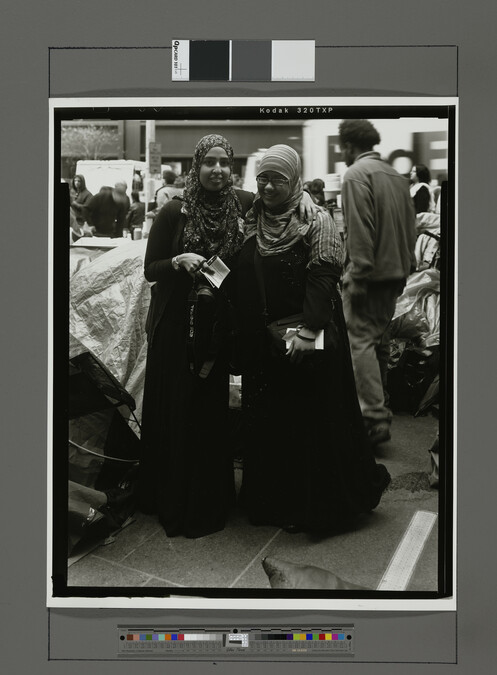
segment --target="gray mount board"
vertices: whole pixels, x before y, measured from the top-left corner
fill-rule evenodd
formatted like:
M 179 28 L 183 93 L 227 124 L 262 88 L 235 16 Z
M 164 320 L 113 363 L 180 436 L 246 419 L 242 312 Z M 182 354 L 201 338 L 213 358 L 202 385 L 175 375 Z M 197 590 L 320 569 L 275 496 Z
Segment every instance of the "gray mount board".
M 2 295 L 3 411 L 4 464 L 1 476 L 3 552 L 2 556 L 1 625 L 6 638 L 0 660 L 7 673 L 48 672 L 101 673 L 136 672 L 143 667 L 114 661 L 114 644 L 101 639 L 126 619 L 121 613 L 75 610 L 48 612 L 45 606 L 45 496 L 47 296 L 47 231 L 49 47 L 100 46 L 168 46 L 174 37 L 213 39 L 220 37 L 269 39 L 300 38 L 315 39 L 318 46 L 361 46 L 365 66 L 360 95 L 455 94 L 461 96 L 460 133 L 459 341 L 458 388 L 459 430 L 458 507 L 459 604 L 456 627 L 454 614 L 443 614 L 438 626 L 429 618 L 408 613 L 389 617 L 390 636 L 423 635 L 425 628 L 431 627 L 429 656 L 451 659 L 444 671 L 491 673 L 493 669 L 495 610 L 494 593 L 495 547 L 493 534 L 495 455 L 494 420 L 495 322 L 493 307 L 495 232 L 491 202 L 494 189 L 493 123 L 495 103 L 495 6 L 482 0 L 467 4 L 461 0 L 421 1 L 412 5 L 385 0 L 332 3 L 326 0 L 303 3 L 290 0 L 269 3 L 217 1 L 216 8 L 196 0 L 184 0 L 182 4 L 151 0 L 143 2 L 70 3 L 54 0 L 47 4 L 5 1 L 2 26 L 2 81 L 7 84 L 2 107 L 3 194 L 6 210 L 3 226 Z M 386 83 L 382 73 L 371 73 L 367 66 L 376 46 L 425 45 L 428 51 L 439 45 L 456 49 L 456 73 L 444 67 L 443 58 L 427 58 L 427 66 L 412 58 L 391 68 L 393 80 Z M 355 623 L 357 638 L 379 647 L 367 668 L 367 673 L 399 672 L 399 665 L 374 662 L 382 658 L 385 636 L 375 633 L 378 615 L 356 614 L 346 620 Z M 296 85 L 305 93 L 334 95 L 333 76 L 347 88 L 347 71 L 317 51 L 316 84 Z M 237 95 L 240 91 L 289 95 L 298 88 L 248 85 L 235 91 L 229 86 L 188 83 L 181 95 Z M 52 95 L 96 95 L 80 84 L 80 68 L 70 63 L 63 77 L 71 86 Z M 237 664 L 237 672 L 302 672 L 299 664 Z M 175 664 L 173 669 L 156 662 L 146 666 L 147 672 L 203 673 L 209 666 L 197 663 Z M 127 79 L 118 94 L 113 87 L 113 72 L 102 68 L 103 88 L 99 95 L 130 95 L 130 88 L 142 86 Z M 435 657 L 430 665 L 422 655 L 408 666 L 410 672 L 435 673 L 441 670 Z M 169 64 L 165 62 L 163 80 L 152 85 L 163 95 L 178 95 L 169 84 Z M 167 623 L 209 621 L 219 624 L 221 617 L 167 616 Z M 364 664 L 336 665 L 335 672 L 364 672 Z M 51 653 L 64 654 L 72 663 L 49 661 Z M 268 623 L 267 615 L 247 617 L 256 625 Z M 218 663 L 217 673 L 233 672 L 232 664 Z M 322 672 L 330 666 L 308 665 L 307 672 Z M 443 90 L 428 90 L 438 80 Z M 419 79 L 427 83 L 418 91 Z
M 335 46 L 330 42 L 316 46 L 316 82 L 172 82 L 170 72 L 172 47 L 147 49 L 137 47 L 133 49 L 122 48 L 104 49 L 100 48 L 50 49 L 49 59 L 50 73 L 50 93 L 51 97 L 106 96 L 253 96 L 264 95 L 383 96 L 457 96 L 457 66 L 458 50 L 456 46 L 379 46 L 374 48 L 357 46 Z

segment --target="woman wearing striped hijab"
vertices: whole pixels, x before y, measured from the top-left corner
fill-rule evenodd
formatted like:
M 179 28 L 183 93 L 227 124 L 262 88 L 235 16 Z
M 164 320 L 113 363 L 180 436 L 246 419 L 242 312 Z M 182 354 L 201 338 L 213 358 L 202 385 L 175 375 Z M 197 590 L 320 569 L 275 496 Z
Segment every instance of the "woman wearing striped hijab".
M 321 208 L 312 223 L 304 222 L 298 214 L 303 192 L 300 158 L 294 149 L 286 145 L 275 145 L 269 149 L 261 160 L 257 175 L 258 193 L 246 218 L 245 243 L 238 257 L 236 298 L 242 358 L 242 398 L 247 428 L 247 443 L 241 501 L 252 523 L 283 527 L 290 532 L 314 530 L 328 532 L 351 521 L 358 514 L 369 511 L 377 505 L 390 479 L 385 467 L 376 463 L 364 429 L 356 391 L 338 284 L 342 271 L 343 256 L 341 239 L 328 212 Z M 302 324 L 287 342 L 286 350 L 276 353 L 266 327 L 270 322 L 303 312 Z M 323 349 L 316 349 L 316 337 L 324 330 Z

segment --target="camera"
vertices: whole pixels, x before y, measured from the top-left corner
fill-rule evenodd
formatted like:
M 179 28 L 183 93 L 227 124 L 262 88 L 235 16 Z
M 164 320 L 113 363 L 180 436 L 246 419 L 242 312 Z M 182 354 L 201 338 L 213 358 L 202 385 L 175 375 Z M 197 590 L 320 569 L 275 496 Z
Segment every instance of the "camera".
M 213 290 L 211 285 L 200 272 L 197 272 L 195 276 L 195 286 L 197 294 L 199 299 L 210 302 L 214 300 L 214 295 Z

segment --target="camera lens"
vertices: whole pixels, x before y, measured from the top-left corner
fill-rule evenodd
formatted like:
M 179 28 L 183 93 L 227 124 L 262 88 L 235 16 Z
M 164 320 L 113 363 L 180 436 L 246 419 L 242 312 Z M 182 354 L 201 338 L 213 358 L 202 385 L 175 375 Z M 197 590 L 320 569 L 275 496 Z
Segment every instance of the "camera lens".
M 214 294 L 208 282 L 202 279 L 197 279 L 197 292 L 199 299 L 210 301 L 214 300 Z

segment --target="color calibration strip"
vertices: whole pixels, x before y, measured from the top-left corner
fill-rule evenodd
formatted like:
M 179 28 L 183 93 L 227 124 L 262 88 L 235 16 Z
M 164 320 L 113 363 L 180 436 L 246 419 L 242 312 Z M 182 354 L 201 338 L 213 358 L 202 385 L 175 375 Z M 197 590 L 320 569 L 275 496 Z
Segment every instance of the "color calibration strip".
M 351 625 L 340 627 L 308 631 L 289 631 L 273 629 L 265 632 L 260 629 L 222 631 L 169 631 L 165 629 L 127 629 L 123 627 L 119 629 L 119 648 L 118 652 L 120 656 L 136 656 L 143 655 L 159 657 L 186 656 L 191 653 L 198 656 L 221 655 L 235 655 L 256 656 L 267 652 L 273 655 L 296 654 L 310 654 L 318 657 L 327 655 L 354 655 L 354 629 Z
M 214 633 L 204 633 L 200 634 L 186 633 L 168 633 L 146 632 L 144 633 L 127 633 L 125 637 L 127 641 L 143 642 L 152 641 L 215 641 L 217 640 L 222 641 L 222 635 Z
M 347 639 L 346 633 L 297 633 L 267 634 L 261 633 L 260 635 L 255 634 L 250 637 L 255 640 L 269 640 L 267 641 L 275 640 L 280 641 L 284 640 L 297 641 L 343 641 Z
M 291 81 L 315 81 L 315 40 L 172 40 L 172 81 L 255 81 L 262 82 Z
M 144 642 L 151 641 L 223 641 L 223 635 L 215 633 L 190 634 L 188 633 L 153 633 L 128 633 L 125 638 L 128 641 L 140 641 Z M 252 640 L 280 640 L 309 641 L 326 640 L 328 641 L 343 640 L 347 639 L 345 633 L 298 633 L 266 634 L 263 633 L 250 635 Z M 248 634 L 237 634 L 229 634 L 229 642 L 237 642 L 243 639 Z

